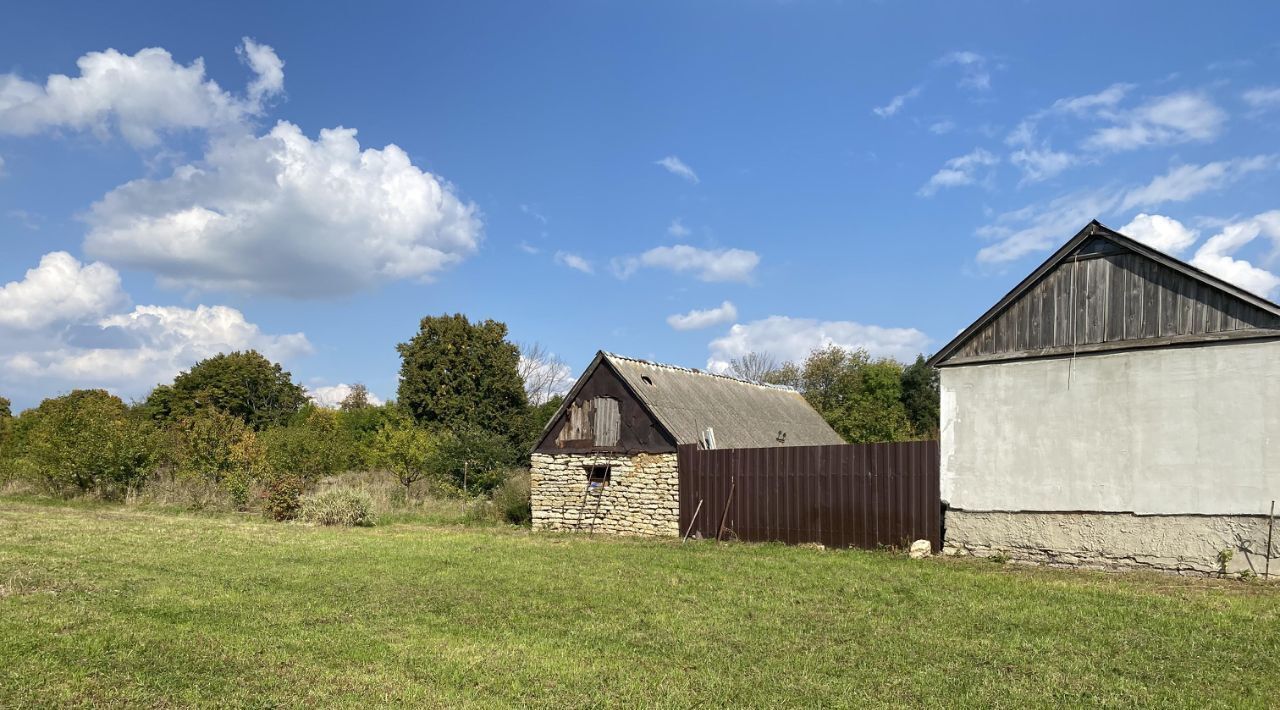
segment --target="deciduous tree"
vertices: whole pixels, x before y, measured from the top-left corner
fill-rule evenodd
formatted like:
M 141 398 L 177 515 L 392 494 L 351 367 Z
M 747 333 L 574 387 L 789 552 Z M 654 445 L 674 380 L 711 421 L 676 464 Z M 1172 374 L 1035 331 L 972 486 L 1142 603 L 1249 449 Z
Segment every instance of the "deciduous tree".
M 107 497 L 117 497 L 140 482 L 150 471 L 155 457 L 156 445 L 154 428 L 139 417 L 132 415 L 123 401 L 103 390 L 74 390 L 66 395 L 45 400 L 38 407 L 23 414 L 21 442 L 17 453 L 27 464 L 26 469 L 52 490 L 63 492 L 94 492 Z
M 864 349 L 848 350 L 834 345 L 811 353 L 800 372 L 799 388 L 810 403 L 841 436 L 852 443 L 865 443 L 902 440 L 912 437 L 912 428 L 902 401 L 902 365 L 890 358 L 872 359 Z
M 468 427 L 479 427 L 516 440 L 527 405 L 527 398 L 519 372 L 519 348 L 506 340 L 507 328 L 503 323 L 491 320 L 473 324 L 462 314 L 422 318 L 419 332 L 410 340 L 397 346 L 402 359 L 398 401 L 419 424 L 453 430 Z
M 304 389 L 293 381 L 289 372 L 256 351 L 247 351 L 216 355 L 200 362 L 177 377 L 172 385 L 156 387 L 143 405 L 155 419 L 174 421 L 184 419 L 205 408 L 213 408 L 233 415 L 255 430 L 261 430 L 271 425 L 283 424 L 303 407 L 307 401 Z
M 357 383 L 351 386 L 351 390 L 338 406 L 341 411 L 352 411 L 366 408 L 371 406 L 368 390 L 366 386 L 360 383 Z
M 927 364 L 923 355 L 919 355 L 914 363 L 903 370 L 902 377 L 902 393 L 901 398 L 916 435 L 923 437 L 936 437 L 939 430 L 939 413 L 940 409 L 939 372 Z

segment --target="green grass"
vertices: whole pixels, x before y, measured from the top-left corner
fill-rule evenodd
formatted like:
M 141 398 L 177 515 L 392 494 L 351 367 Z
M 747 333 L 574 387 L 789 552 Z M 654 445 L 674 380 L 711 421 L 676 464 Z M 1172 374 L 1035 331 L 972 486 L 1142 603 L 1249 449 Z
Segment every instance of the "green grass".
M 1085 705 L 1266 706 L 1280 699 L 1280 590 L 1262 585 L 1143 574 L 1114 575 L 1002 566 L 978 560 L 911 560 L 887 553 L 532 534 L 512 529 L 399 524 L 365 529 L 323 529 L 231 516 L 188 516 L 115 507 L 0 500 L 0 707 L 65 705 L 626 706 L 1005 706 Z

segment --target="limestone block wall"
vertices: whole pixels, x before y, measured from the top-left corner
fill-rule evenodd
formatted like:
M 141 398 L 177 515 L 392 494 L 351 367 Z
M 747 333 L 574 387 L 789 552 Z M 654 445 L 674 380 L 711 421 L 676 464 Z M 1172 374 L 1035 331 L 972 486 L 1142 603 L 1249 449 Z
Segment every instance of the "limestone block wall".
M 569 530 L 656 536 L 677 536 L 679 532 L 679 504 L 677 458 L 676 453 L 620 455 L 544 454 L 536 453 L 532 455 L 531 474 L 532 525 L 534 530 Z M 611 465 L 611 482 L 597 493 L 587 488 L 587 467 Z
M 1234 515 L 1137 515 L 1130 513 L 1040 512 L 979 512 L 951 509 L 946 512 L 943 554 L 987 556 L 1002 554 L 1012 559 L 1067 566 L 1151 568 L 1189 573 L 1217 573 L 1222 571 L 1219 553 L 1230 550 L 1225 572 L 1262 574 L 1266 564 L 1268 516 Z M 1270 552 L 1273 572 L 1280 572 L 1280 519 Z

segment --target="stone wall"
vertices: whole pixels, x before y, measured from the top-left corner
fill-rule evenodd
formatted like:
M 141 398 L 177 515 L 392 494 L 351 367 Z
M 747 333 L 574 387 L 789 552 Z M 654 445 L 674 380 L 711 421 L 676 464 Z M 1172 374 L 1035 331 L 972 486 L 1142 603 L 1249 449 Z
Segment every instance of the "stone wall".
M 1225 572 L 1262 574 L 1265 566 L 1268 516 L 1148 515 L 1120 513 L 976 512 L 951 509 L 946 512 L 943 554 L 985 556 L 1004 555 L 1012 559 L 1064 566 L 1150 568 L 1189 573 L 1217 573 L 1222 571 L 1218 555 L 1224 550 L 1231 550 Z M 1273 573 L 1280 573 L 1280 519 L 1271 551 Z
M 679 532 L 679 508 L 677 454 L 596 455 L 548 454 L 535 453 L 532 457 L 531 474 L 531 493 L 534 530 L 573 530 L 622 534 L 660 536 L 677 536 Z M 588 492 L 586 467 L 611 465 L 611 481 L 598 492 Z

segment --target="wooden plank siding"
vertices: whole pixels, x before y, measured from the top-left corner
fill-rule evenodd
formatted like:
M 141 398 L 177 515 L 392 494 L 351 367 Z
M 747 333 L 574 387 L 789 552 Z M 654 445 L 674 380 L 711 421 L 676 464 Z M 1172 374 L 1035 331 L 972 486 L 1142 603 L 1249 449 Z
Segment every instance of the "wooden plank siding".
M 1135 252 L 1117 252 L 1068 256 L 959 347 L 950 360 L 956 364 L 1042 355 L 1122 349 L 1156 341 L 1162 344 L 1190 340 L 1223 340 L 1235 337 L 1280 336 L 1280 317 Z

